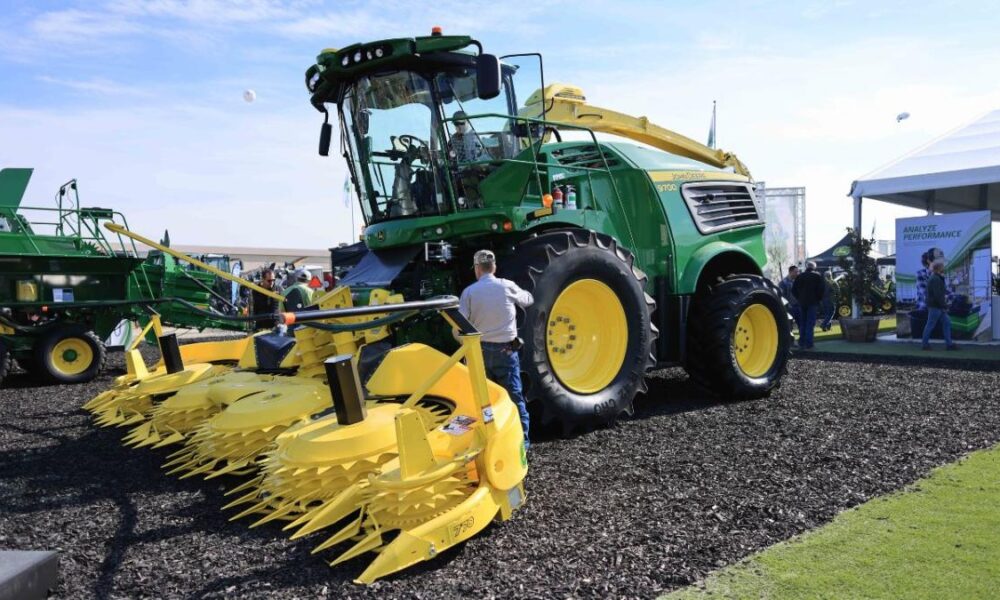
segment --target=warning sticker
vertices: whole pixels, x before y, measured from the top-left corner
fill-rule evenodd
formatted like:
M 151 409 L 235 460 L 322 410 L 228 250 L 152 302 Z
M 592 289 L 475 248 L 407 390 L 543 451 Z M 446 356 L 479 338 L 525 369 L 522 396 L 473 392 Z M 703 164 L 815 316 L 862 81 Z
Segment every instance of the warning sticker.
M 472 426 L 476 421 L 476 419 L 472 417 L 464 415 L 458 415 L 453 418 L 447 423 L 441 427 L 442 431 L 457 436 L 462 435 L 471 430 Z

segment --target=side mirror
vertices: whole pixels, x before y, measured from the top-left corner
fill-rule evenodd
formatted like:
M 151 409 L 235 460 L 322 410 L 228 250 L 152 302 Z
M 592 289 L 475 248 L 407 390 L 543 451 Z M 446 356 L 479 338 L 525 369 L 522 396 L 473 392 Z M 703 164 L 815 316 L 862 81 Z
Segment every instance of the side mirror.
M 319 145 L 319 155 L 324 156 L 328 156 L 332 137 L 332 125 L 325 121 L 321 126 L 321 129 Z
M 501 88 L 501 77 L 500 62 L 497 56 L 489 54 L 480 54 L 477 58 L 477 80 L 478 98 L 485 100 L 492 99 L 500 94 Z

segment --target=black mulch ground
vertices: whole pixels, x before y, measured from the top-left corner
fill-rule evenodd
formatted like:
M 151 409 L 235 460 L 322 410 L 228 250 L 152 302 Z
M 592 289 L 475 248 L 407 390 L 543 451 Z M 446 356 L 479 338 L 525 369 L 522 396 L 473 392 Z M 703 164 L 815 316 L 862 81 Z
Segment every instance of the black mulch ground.
M 465 545 L 368 588 L 349 582 L 368 563 L 365 557 L 331 570 L 319 556 L 309 556 L 312 539 L 291 543 L 273 526 L 250 531 L 243 522 L 229 523 L 220 511 L 222 484 L 167 478 L 159 468 L 164 452 L 125 449 L 117 443 L 123 431 L 93 427 L 78 406 L 107 386 L 122 362 L 118 354 L 111 374 L 87 386 L 33 387 L 24 377 L 14 376 L 0 395 L 0 549 L 57 549 L 62 557 L 59 597 L 302 597 L 379 598 L 650 597 L 692 582 L 719 567 L 830 520 L 837 512 L 912 482 L 936 466 L 1000 440 L 1000 372 L 972 372 L 915 366 L 794 360 L 784 386 L 771 399 L 730 405 L 708 402 L 677 369 L 658 373 L 648 397 L 639 401 L 635 419 L 572 439 L 537 442 L 530 457 L 529 501 L 511 522 L 492 526 Z

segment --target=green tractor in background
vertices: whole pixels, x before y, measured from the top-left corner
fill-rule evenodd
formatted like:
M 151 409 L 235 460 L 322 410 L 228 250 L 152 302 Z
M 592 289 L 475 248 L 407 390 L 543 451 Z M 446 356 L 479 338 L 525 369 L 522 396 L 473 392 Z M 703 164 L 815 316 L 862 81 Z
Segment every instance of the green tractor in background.
M 528 401 L 541 411 L 542 420 L 572 429 L 606 423 L 631 412 L 635 394 L 646 389 L 646 373 L 658 367 L 682 364 L 694 381 L 727 401 L 765 397 L 778 385 L 786 369 L 791 340 L 786 312 L 775 286 L 764 277 L 763 217 L 748 170 L 734 155 L 708 147 L 639 118 L 588 105 L 580 89 L 564 84 L 545 85 L 540 54 L 499 57 L 484 53 L 480 43 L 466 36 L 443 36 L 437 30 L 432 36 L 378 41 L 322 52 L 305 76 L 312 103 L 325 117 L 320 136 L 320 154 L 328 156 L 332 135 L 331 116 L 339 122 L 341 149 L 366 222 L 363 239 L 369 251 L 340 283 L 357 292 L 385 286 L 411 300 L 458 293 L 473 281 L 472 254 L 483 247 L 496 252 L 500 276 L 511 279 L 534 294 L 535 303 L 518 317 L 523 344 L 521 363 Z M 410 320 L 395 332 L 398 343 L 416 339 L 442 347 L 452 343 L 448 332 Z M 595 132 L 616 134 L 646 145 L 600 141 Z
M 860 305 L 862 315 L 871 316 L 893 314 L 896 308 L 895 299 L 895 290 L 887 288 L 882 281 L 876 280 L 870 284 L 868 296 Z M 851 318 L 853 295 L 845 277 L 840 277 L 836 280 L 838 293 L 836 312 L 836 318 Z
M 15 362 L 28 372 L 44 380 L 56 383 L 88 382 L 100 373 L 107 359 L 105 343 L 122 322 L 137 321 L 143 325 L 156 312 L 167 325 L 198 328 L 212 327 L 243 331 L 247 327 L 242 321 L 230 320 L 211 307 L 212 287 L 217 282 L 214 274 L 182 268 L 171 258 L 140 258 L 137 247 L 118 236 L 116 245 L 103 233 L 102 223 L 119 222 L 128 225 L 123 215 L 108 208 L 80 208 L 77 182 L 73 179 L 59 188 L 54 207 L 21 206 L 33 169 L 0 169 L 0 385 Z

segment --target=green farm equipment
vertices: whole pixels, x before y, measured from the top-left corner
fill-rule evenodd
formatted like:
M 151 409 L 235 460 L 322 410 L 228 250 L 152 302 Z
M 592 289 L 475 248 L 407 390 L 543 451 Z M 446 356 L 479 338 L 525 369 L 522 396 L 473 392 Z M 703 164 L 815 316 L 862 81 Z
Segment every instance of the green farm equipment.
M 894 290 L 887 289 L 881 281 L 876 280 L 870 284 L 868 296 L 861 304 L 862 315 L 867 316 L 890 314 L 894 313 L 896 309 L 895 296 Z M 836 281 L 839 292 L 836 311 L 836 316 L 840 318 L 850 318 L 852 310 L 853 295 L 845 277 L 841 277 Z
M 118 235 L 115 245 L 102 231 L 102 222 L 119 222 L 128 226 L 123 215 L 111 209 L 80 207 L 76 180 L 71 180 L 59 188 L 55 207 L 33 207 L 20 205 L 33 169 L 0 169 L 0 383 L 15 361 L 26 370 L 53 382 L 70 383 L 90 381 L 102 370 L 106 357 L 105 341 L 123 320 L 145 322 L 158 311 L 164 324 L 198 328 L 213 327 L 242 330 L 245 324 L 228 320 L 211 310 L 210 299 L 216 275 L 183 269 L 171 261 L 140 258 L 135 244 Z
M 533 293 L 536 302 L 519 316 L 526 395 L 545 420 L 568 428 L 605 423 L 629 412 L 650 368 L 682 364 L 694 381 L 727 400 L 765 397 L 780 383 L 790 348 L 790 332 L 778 291 L 764 276 L 763 218 L 749 171 L 734 155 L 710 148 L 647 121 L 587 104 L 581 89 L 561 84 L 545 85 L 540 54 L 500 57 L 484 53 L 481 44 L 468 36 L 445 36 L 436 31 L 432 36 L 378 41 L 323 51 L 305 75 L 313 106 L 324 114 L 319 154 L 328 155 L 332 137 L 331 112 L 340 125 L 340 146 L 365 219 L 364 241 L 369 251 L 341 282 L 362 298 L 365 290 L 384 286 L 412 300 L 457 293 L 473 281 L 472 254 L 483 247 L 496 252 L 500 273 Z M 421 341 L 440 347 L 453 343 L 445 330 L 411 321 L 396 330 L 396 342 Z M 595 133 L 611 133 L 643 144 L 600 141 Z

